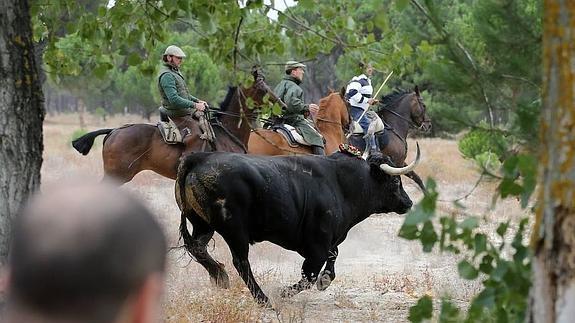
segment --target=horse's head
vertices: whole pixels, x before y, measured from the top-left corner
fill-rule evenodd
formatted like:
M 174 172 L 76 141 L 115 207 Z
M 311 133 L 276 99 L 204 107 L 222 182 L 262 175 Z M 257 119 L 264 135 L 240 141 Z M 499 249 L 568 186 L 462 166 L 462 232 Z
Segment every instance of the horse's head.
M 267 94 L 272 102 L 279 102 L 280 105 L 284 105 L 274 93 L 272 89 L 269 87 L 265 81 L 265 77 L 259 66 L 255 65 L 252 69 L 251 73 L 254 78 L 254 82 L 251 87 L 241 90 L 244 92 L 244 96 L 252 99 L 257 107 L 262 106 L 264 97 Z
M 420 129 L 427 132 L 431 127 L 431 122 L 426 112 L 426 107 L 420 94 L 418 86 L 416 86 L 413 92 L 402 90 L 396 90 L 392 93 L 383 97 L 382 100 L 383 108 L 377 113 L 387 122 L 391 123 L 392 126 L 397 127 L 406 122 L 410 126 Z M 395 119 L 390 119 L 385 117 L 386 114 L 391 117 L 395 116 Z M 394 120 L 399 124 L 394 124 Z
M 419 127 L 422 131 L 427 132 L 431 129 L 432 123 L 431 125 L 431 120 L 428 115 L 426 111 L 426 106 L 420 93 L 418 86 L 415 86 L 414 93 L 414 98 L 412 103 L 411 112 L 411 119 L 415 125 Z

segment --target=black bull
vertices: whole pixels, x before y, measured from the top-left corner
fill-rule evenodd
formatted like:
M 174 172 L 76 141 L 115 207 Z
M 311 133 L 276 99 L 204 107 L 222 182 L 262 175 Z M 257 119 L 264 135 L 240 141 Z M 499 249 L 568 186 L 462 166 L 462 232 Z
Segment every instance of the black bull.
M 337 246 L 344 241 L 349 230 L 372 214 L 392 212 L 403 214 L 411 208 L 412 202 L 404 190 L 399 175 L 412 170 L 419 160 L 420 152 L 417 146 L 417 159 L 409 165 L 402 168 L 395 168 L 388 165 L 390 160 L 377 152 L 366 161 L 339 151 L 328 157 L 302 156 L 265 157 L 228 153 L 196 153 L 189 156 L 180 164 L 176 185 L 176 198 L 182 214 L 180 229 L 186 249 L 210 273 L 210 279 L 221 287 L 229 287 L 229 279 L 223 267 L 208 254 L 206 246 L 215 230 L 223 237 L 230 249 L 235 267 L 254 297 L 261 303 L 269 303 L 268 299 L 254 279 L 248 259 L 249 244 L 266 240 L 298 253 L 305 258 L 302 268 L 302 277 L 300 281 L 282 291 L 282 296 L 291 296 L 316 283 L 319 290 L 325 289 L 335 277 L 334 265 L 338 250 Z M 193 232 L 191 237 L 187 229 L 186 218 L 193 224 Z M 325 269 L 318 275 L 325 263 Z

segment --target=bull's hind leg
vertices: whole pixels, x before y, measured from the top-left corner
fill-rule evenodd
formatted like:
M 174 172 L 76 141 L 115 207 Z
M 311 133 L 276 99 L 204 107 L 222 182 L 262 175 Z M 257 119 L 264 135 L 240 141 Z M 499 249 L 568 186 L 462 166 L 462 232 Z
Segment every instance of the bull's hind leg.
M 193 212 L 185 214 L 182 212 L 181 218 L 180 231 L 182 237 L 184 241 L 184 245 L 186 249 L 195 259 L 199 263 L 207 270 L 210 276 L 210 280 L 217 286 L 223 288 L 229 288 L 230 285 L 228 276 L 224 268 L 224 265 L 214 260 L 208 252 L 207 249 L 207 245 L 214 233 L 214 230 L 206 222 Z M 186 218 L 193 224 L 193 232 L 191 236 L 187 229 Z
M 320 273 L 316 283 L 318 290 L 322 291 L 326 289 L 331 283 L 335 278 L 335 262 L 337 258 L 338 254 L 338 248 L 336 247 L 329 251 L 328 256 L 324 270 Z
M 240 276 L 246 284 L 252 295 L 260 304 L 270 305 L 269 300 L 255 280 L 248 257 L 249 249 L 249 245 L 247 241 L 241 241 L 244 240 L 240 238 L 236 235 L 230 235 L 232 236 L 225 235 L 224 237 L 230 249 L 232 256 L 234 265 Z

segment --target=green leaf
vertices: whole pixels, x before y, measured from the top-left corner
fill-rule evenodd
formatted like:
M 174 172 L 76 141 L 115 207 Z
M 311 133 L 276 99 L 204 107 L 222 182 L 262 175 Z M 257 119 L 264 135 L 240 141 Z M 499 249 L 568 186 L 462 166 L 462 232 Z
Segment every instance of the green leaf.
M 492 260 L 493 262 L 493 257 L 489 255 L 484 255 L 486 256 L 483 256 L 481 263 L 479 267 L 479 270 L 484 273 L 489 275 L 492 271 L 493 269 Z
M 502 239 L 506 233 L 509 226 L 509 220 L 508 222 L 502 223 L 500 224 L 496 230 L 497 233 Z
M 504 178 L 501 182 L 499 186 L 499 190 L 502 198 L 505 198 L 509 196 L 517 196 L 521 195 L 524 191 L 522 187 L 516 183 L 515 184 L 514 179 L 506 178 Z
M 189 1 L 187 0 L 178 0 L 177 2 L 178 8 L 185 12 L 188 12 L 189 10 Z
M 404 222 L 405 225 L 414 225 L 428 221 L 431 217 L 427 212 L 423 211 L 421 207 L 417 206 L 419 207 L 417 207 L 411 211 L 409 213 L 405 219 Z
M 431 296 L 426 295 L 419 299 L 417 303 L 409 309 L 409 314 L 408 319 L 412 322 L 421 322 L 425 319 L 431 319 L 432 315 L 433 306 Z
M 386 16 L 383 12 L 385 11 L 381 10 L 383 11 L 378 11 L 374 16 L 373 21 L 375 25 L 379 30 L 383 31 L 387 31 L 388 29 L 388 21 Z
M 467 217 L 459 226 L 463 229 L 467 229 L 471 230 L 477 228 L 479 224 L 478 222 L 478 218 L 474 216 L 470 216 L 472 217 Z
M 133 66 L 135 66 L 141 63 L 143 61 L 138 53 L 132 53 L 127 57 L 127 61 L 128 65 Z
M 478 277 L 478 270 L 471 265 L 467 260 L 462 260 L 458 265 L 458 269 L 459 275 L 463 278 L 468 280 L 472 280 Z
M 474 245 L 475 254 L 476 256 L 483 252 L 487 250 L 487 236 L 484 234 L 480 234 L 480 233 L 475 235 L 475 247 Z
M 496 282 L 501 282 L 503 279 L 508 270 L 509 265 L 504 261 L 500 261 L 493 271 L 490 276 L 491 279 Z
M 304 9 L 313 9 L 315 4 L 314 5 L 314 0 L 299 0 L 298 3 L 298 7 L 300 7 Z
M 483 307 L 492 308 L 495 304 L 495 299 L 496 293 L 494 288 L 486 288 L 478 294 L 472 302 L 472 306 Z
M 423 251 L 426 252 L 431 252 L 434 246 L 438 239 L 438 235 L 436 233 L 434 229 L 434 227 L 431 221 L 426 221 L 421 231 L 420 240 L 423 246 Z
M 398 236 L 408 240 L 413 240 L 418 239 L 419 235 L 419 231 L 416 225 L 407 225 L 404 223 L 400 229 Z
M 94 70 L 92 71 L 95 76 L 101 79 L 103 79 L 106 75 L 109 68 L 107 64 L 99 64 L 96 68 L 92 69 Z
M 461 322 L 462 320 L 460 317 L 460 312 L 457 306 L 447 300 L 443 300 L 442 303 L 440 311 L 439 322 L 446 323 L 452 323 Z
M 397 0 L 395 1 L 397 9 L 400 11 L 404 10 L 407 6 L 409 4 L 409 0 Z

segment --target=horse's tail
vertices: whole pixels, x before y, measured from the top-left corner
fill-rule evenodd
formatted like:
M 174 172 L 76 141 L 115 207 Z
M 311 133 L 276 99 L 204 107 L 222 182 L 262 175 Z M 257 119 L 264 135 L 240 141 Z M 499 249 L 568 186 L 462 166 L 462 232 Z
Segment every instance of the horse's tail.
M 72 141 L 72 145 L 77 151 L 83 155 L 87 155 L 92 147 L 94 143 L 95 138 L 98 136 L 111 133 L 115 129 L 102 129 L 93 131 L 82 136 Z

